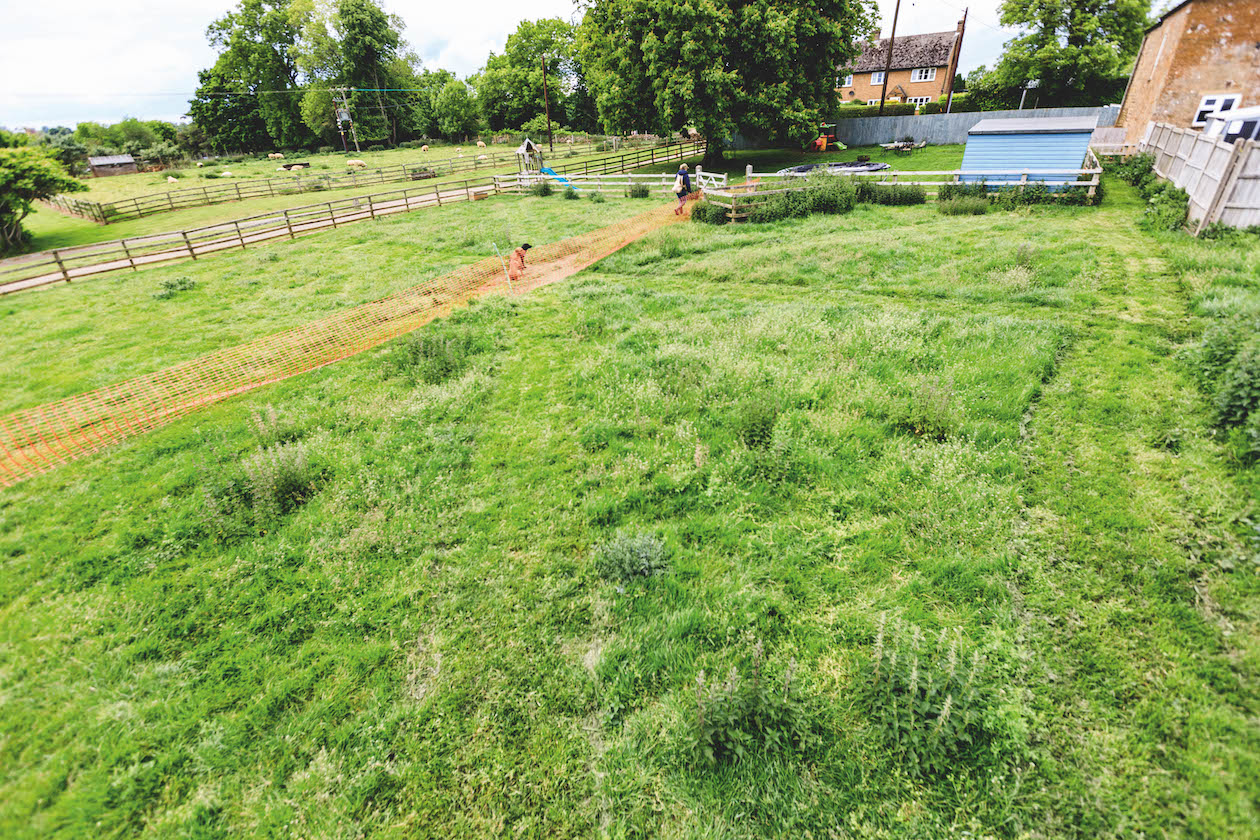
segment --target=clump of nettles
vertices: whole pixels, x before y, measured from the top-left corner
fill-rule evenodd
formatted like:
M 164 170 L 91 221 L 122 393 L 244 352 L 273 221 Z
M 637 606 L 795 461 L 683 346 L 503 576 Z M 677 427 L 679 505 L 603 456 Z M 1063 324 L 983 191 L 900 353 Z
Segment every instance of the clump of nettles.
M 915 776 L 946 771 L 970 749 L 989 739 L 981 714 L 988 699 L 984 671 L 985 661 L 978 651 L 966 652 L 959 632 L 944 629 L 930 642 L 919 627 L 881 614 L 875 644 L 860 693 L 874 732 Z
M 179 292 L 186 291 L 193 289 L 196 285 L 195 281 L 185 276 L 173 278 L 166 278 L 161 281 L 159 291 L 153 294 L 152 297 L 159 300 L 169 299 Z
M 771 752 L 797 745 L 803 740 L 805 733 L 802 705 L 794 690 L 795 660 L 790 661 L 782 677 L 775 679 L 766 674 L 763 644 L 758 640 L 746 675 L 733 665 L 724 680 L 711 682 L 703 670 L 696 678 L 696 713 L 691 722 L 690 745 L 698 761 L 710 765 L 741 760 L 751 753 Z
M 595 554 L 595 569 L 603 578 L 625 584 L 639 577 L 654 577 L 667 572 L 669 564 L 669 554 L 665 543 L 657 536 L 647 533 L 634 534 L 619 532 L 609 541 L 597 547 Z
M 632 184 L 628 189 L 628 196 L 635 199 L 642 198 L 649 198 L 651 194 L 650 188 L 645 184 Z

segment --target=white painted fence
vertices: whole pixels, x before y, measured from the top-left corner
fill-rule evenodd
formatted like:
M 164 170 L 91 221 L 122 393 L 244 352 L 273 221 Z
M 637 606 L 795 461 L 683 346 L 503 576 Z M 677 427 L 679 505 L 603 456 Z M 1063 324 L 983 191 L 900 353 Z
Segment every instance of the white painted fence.
M 645 185 L 657 192 L 672 193 L 676 172 L 649 174 L 560 174 L 563 178 L 580 191 L 625 192 L 633 185 Z M 513 194 L 523 194 L 540 181 L 551 181 L 556 188 L 564 187 L 555 178 L 535 172 L 505 176 L 493 176 L 498 192 Z M 710 173 L 697 166 L 695 172 L 691 174 L 692 189 L 726 189 L 728 176 L 724 173 Z
M 1154 171 L 1190 195 L 1188 225 L 1197 236 L 1207 225 L 1217 222 L 1234 227 L 1260 226 L 1260 144 L 1253 140 L 1240 141 L 1232 145 L 1194 130 L 1152 123 L 1139 147 L 1140 151 L 1154 155 Z

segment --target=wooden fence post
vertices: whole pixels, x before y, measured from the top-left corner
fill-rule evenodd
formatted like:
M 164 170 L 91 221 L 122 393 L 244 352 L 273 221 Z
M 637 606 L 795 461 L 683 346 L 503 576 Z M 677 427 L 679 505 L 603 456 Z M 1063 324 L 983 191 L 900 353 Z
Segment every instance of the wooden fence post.
M 327 205 L 330 213 L 330 217 L 334 230 L 337 226 L 336 221 L 335 212 L 332 205 L 332 202 L 328 202 Z
M 239 221 L 233 221 L 233 223 L 238 235 L 238 239 L 243 250 L 246 246 L 240 226 Z
M 289 210 L 287 208 L 284 212 L 284 216 L 287 228 L 290 235 L 291 239 L 295 239 L 295 235 L 292 226 L 291 218 L 289 214 Z
M 71 279 L 58 250 L 54 249 L 52 252 L 53 257 L 60 271 L 65 282 L 70 283 Z
M 181 233 L 185 242 L 189 254 L 194 261 L 198 258 L 186 230 L 181 230 Z
M 1024 170 L 1021 176 L 1019 190 L 1021 194 L 1024 193 L 1027 184 L 1028 178 L 1028 170 Z
M 133 271 L 138 271 L 125 239 L 119 240 L 121 245 Z
M 241 195 L 239 182 L 234 182 L 233 187 L 234 185 L 237 196 L 238 201 L 243 200 Z

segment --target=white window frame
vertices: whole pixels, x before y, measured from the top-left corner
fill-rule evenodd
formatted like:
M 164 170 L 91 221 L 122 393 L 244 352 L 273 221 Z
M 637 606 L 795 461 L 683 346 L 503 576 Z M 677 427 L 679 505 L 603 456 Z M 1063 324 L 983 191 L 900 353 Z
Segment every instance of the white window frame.
M 930 103 L 935 98 L 930 96 L 916 96 L 912 97 L 908 97 L 906 101 L 911 104 L 921 105 Z
M 880 105 L 880 99 L 869 99 L 865 102 L 868 106 L 873 105 Z
M 1241 96 L 1237 94 L 1210 94 L 1203 96 L 1195 112 L 1195 116 L 1191 123 L 1191 127 L 1201 127 L 1206 125 L 1207 117 L 1214 113 L 1231 110 L 1239 107 Z
M 912 71 L 911 78 L 911 82 L 928 82 L 935 81 L 937 68 L 932 67 L 928 68 L 916 68 Z
M 842 83 L 841 87 L 853 87 L 854 79 L 853 74 L 848 74 L 843 76 Z
M 883 84 L 885 79 L 885 71 L 875 71 L 871 73 L 871 85 Z

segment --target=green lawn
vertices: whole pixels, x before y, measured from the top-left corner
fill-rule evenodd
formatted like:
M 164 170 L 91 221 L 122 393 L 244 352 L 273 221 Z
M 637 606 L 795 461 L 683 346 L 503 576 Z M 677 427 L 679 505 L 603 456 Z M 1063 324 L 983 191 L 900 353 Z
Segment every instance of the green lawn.
M 676 226 L 653 234 L 570 279 L 514 300 L 492 299 L 375 351 L 229 402 L 0 494 L 0 835 L 16 837 L 506 837 L 871 838 L 1250 837 L 1260 835 L 1260 721 L 1257 546 L 1245 542 L 1260 484 L 1219 433 L 1184 353 L 1222 309 L 1260 312 L 1260 247 L 1142 233 L 1135 193 L 1111 182 L 1105 205 L 945 217 L 928 207 L 877 207 L 762 226 Z M 3 300 L 0 340 L 8 407 L 60 396 L 378 295 L 484 253 L 482 240 L 554 240 L 634 212 L 641 202 L 576 203 L 557 198 L 486 202 L 390 219 L 197 263 L 197 287 L 161 302 L 148 298 L 162 276 L 192 276 L 189 264 Z M 948 706 L 890 714 L 889 679 L 955 688 Z M 627 580 L 606 575 L 619 535 L 636 543 L 661 573 Z M 702 729 L 696 682 L 723 683 L 734 666 L 748 690 L 707 695 Z M 713 730 L 742 756 L 709 762 L 695 738 Z M 898 618 L 922 629 L 919 645 L 894 631 Z

